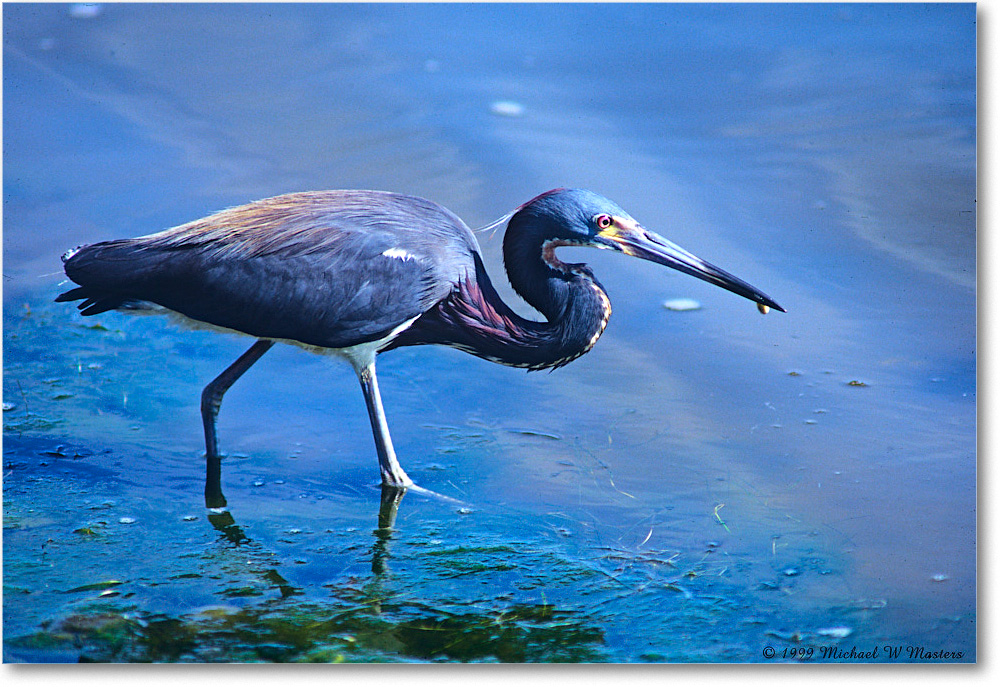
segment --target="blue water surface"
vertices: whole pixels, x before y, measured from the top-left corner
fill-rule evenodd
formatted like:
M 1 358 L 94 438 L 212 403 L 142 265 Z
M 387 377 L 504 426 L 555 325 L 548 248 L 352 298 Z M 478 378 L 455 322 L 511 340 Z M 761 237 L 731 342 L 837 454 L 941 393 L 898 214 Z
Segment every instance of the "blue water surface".
M 875 662 L 976 661 L 976 8 L 973 4 L 731 5 L 613 4 L 77 5 L 4 3 L 4 121 L 4 660 L 9 661 L 388 661 L 853 662 L 849 651 L 879 649 Z M 391 527 L 381 524 L 377 464 L 363 401 L 350 367 L 290 346 L 276 346 L 227 394 L 219 419 L 227 511 L 206 511 L 199 393 L 251 343 L 235 335 L 187 330 L 165 318 L 108 313 L 88 319 L 53 298 L 67 288 L 58 256 L 79 244 L 158 231 L 251 200 L 302 189 L 377 188 L 429 197 L 481 227 L 543 191 L 559 186 L 589 188 L 615 200 L 646 226 L 766 291 L 789 311 L 762 317 L 749 301 L 658 266 L 603 252 L 565 247 L 563 260 L 588 261 L 612 297 L 614 316 L 594 351 L 555 373 L 526 374 L 444 348 L 403 349 L 379 358 L 381 389 L 400 460 L 417 483 L 456 501 L 406 494 Z M 528 316 L 503 278 L 500 232 L 479 234 L 487 267 L 503 297 Z M 662 306 L 673 298 L 695 299 L 701 308 L 679 313 Z

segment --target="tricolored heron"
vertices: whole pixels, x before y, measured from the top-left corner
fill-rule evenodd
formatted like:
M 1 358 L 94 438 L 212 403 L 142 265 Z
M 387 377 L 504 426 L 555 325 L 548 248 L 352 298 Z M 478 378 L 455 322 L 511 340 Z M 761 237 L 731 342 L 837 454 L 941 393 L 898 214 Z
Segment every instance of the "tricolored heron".
M 447 345 L 497 363 L 534 370 L 560 367 L 589 351 L 604 331 L 612 309 L 607 293 L 586 265 L 561 262 L 554 250 L 561 246 L 587 246 L 613 250 L 674 268 L 755 301 L 762 310 L 782 308 L 760 290 L 691 254 L 640 225 L 615 203 L 586 190 L 558 189 L 539 195 L 510 214 L 503 242 L 503 258 L 509 280 L 516 293 L 545 317 L 545 322 L 522 318 L 500 299 L 485 270 L 475 235 L 461 219 L 445 208 L 426 199 L 386 192 L 349 190 L 286 194 L 240 206 L 149 236 L 95 243 L 64 254 L 65 272 L 79 286 L 57 297 L 58 301 L 84 300 L 78 307 L 84 316 L 150 302 L 198 322 L 256 337 L 258 341 L 203 390 L 201 405 L 209 470 L 220 461 L 215 426 L 222 396 L 277 340 L 347 358 L 358 375 L 368 409 L 384 486 L 407 487 L 414 484 L 397 461 L 382 405 L 375 370 L 376 354 L 399 347 L 426 344 Z

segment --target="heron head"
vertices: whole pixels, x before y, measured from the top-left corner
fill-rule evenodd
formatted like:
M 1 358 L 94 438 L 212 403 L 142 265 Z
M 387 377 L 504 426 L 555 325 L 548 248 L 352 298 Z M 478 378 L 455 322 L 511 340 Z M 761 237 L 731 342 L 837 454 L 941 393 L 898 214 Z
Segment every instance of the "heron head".
M 523 224 L 529 224 L 544 235 L 540 237 L 546 257 L 555 247 L 564 245 L 587 246 L 612 250 L 675 269 L 740 295 L 763 306 L 785 312 L 783 308 L 757 288 L 679 247 L 661 236 L 644 228 L 617 204 L 593 192 L 580 189 L 557 189 L 540 195 L 520 208 L 516 214 L 522 216 Z

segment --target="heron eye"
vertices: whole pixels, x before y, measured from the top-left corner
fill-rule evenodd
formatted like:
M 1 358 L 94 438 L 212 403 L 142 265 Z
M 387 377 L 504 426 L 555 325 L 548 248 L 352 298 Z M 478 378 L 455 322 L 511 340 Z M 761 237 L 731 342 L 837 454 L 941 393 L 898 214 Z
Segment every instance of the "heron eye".
M 612 226 L 613 220 L 611 216 L 606 214 L 599 214 L 595 219 L 597 226 L 602 230 L 606 229 Z

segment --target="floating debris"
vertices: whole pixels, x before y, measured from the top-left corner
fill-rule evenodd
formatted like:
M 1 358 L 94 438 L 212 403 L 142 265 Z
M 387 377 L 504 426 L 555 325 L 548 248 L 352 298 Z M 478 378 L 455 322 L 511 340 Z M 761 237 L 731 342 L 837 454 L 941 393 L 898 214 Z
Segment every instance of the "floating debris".
M 932 576 L 931 580 L 935 582 L 942 582 L 948 580 L 949 576 L 946 574 L 940 573 Z
M 126 516 L 119 518 L 118 523 L 128 525 L 136 523 L 136 518 Z
M 76 593 L 80 592 L 104 590 L 121 585 L 124 582 L 117 580 L 109 580 L 85 585 L 68 590 L 66 593 Z
M 787 372 L 787 375 L 793 377 L 802 376 L 802 372 L 801 372 L 797 370 L 791 370 Z
M 838 639 L 847 638 L 853 631 L 850 627 L 839 626 L 837 627 L 833 627 L 818 629 L 817 632 L 818 635 Z
M 693 311 L 701 309 L 702 305 L 694 299 L 682 298 L 671 299 L 664 302 L 663 307 L 669 310 L 678 312 Z
M 849 603 L 849 610 L 879 610 L 885 608 L 887 605 L 887 599 L 865 599 L 864 598 L 854 600 Z
M 784 570 L 783 573 L 786 576 L 790 577 L 799 575 L 800 571 L 795 568 L 791 567 Z
M 490 111 L 496 115 L 508 117 L 519 117 L 524 114 L 525 108 L 522 104 L 512 101 L 494 101 L 490 107 Z
M 857 387 L 866 387 L 869 385 L 862 381 L 856 380 L 852 380 L 846 383 L 848 386 Z
M 512 433 L 528 436 L 535 436 L 555 440 L 561 440 L 562 436 L 552 433 L 541 431 L 542 430 L 524 429 L 517 428 L 508 430 Z
M 471 508 L 465 507 L 459 507 L 456 512 L 459 514 L 465 515 L 469 514 L 473 512 Z
M 6 412 L 14 410 L 18 407 L 16 404 L 9 402 L 3 402 L 2 407 L 3 412 Z

